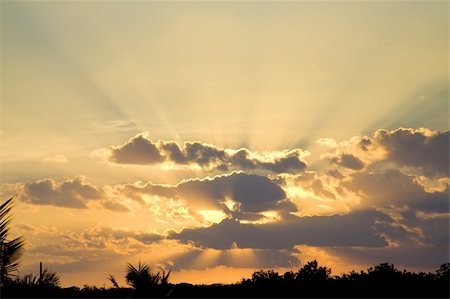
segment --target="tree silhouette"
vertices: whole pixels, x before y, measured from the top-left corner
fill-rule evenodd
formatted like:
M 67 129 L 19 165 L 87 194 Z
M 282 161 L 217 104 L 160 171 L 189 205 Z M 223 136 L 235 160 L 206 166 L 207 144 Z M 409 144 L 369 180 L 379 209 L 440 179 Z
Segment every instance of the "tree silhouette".
M 17 272 L 24 249 L 24 241 L 23 237 L 19 237 L 9 240 L 10 231 L 10 225 L 11 219 L 10 212 L 13 206 L 13 198 L 11 197 L 4 203 L 0 207 L 0 286 L 4 285 L 11 281 L 14 278 L 19 276 L 14 272 Z
M 110 288 L 90 286 L 86 285 L 81 289 L 77 287 L 63 288 L 58 286 L 59 279 L 55 281 L 55 275 L 46 275 L 47 271 L 41 271 L 41 278 L 31 275 L 13 281 L 1 290 L 4 297 L 28 298 L 35 297 L 58 298 L 125 298 L 148 297 L 160 298 L 164 297 L 187 298 L 244 298 L 248 297 L 273 298 L 336 298 L 348 297 L 373 298 L 403 298 L 407 297 L 422 298 L 449 298 L 449 276 L 450 263 L 442 264 L 439 269 L 432 273 L 401 271 L 395 268 L 392 264 L 384 263 L 375 265 L 364 271 L 350 273 L 332 277 L 330 268 L 322 267 L 315 260 L 307 263 L 296 272 L 290 271 L 281 275 L 273 270 L 261 270 L 254 272 L 250 278 L 244 279 L 239 283 L 229 284 L 195 285 L 187 283 L 169 284 L 168 279 L 170 272 L 162 270 L 154 275 L 148 265 L 140 263 L 136 267 L 128 263 L 126 279 L 131 288 L 120 287 L 111 274 L 109 278 L 115 287 Z
M 326 267 L 319 267 L 318 264 L 317 259 L 313 261 L 308 262 L 296 273 L 295 277 L 297 281 L 304 282 L 322 282 L 327 280 L 330 279 L 331 271 L 331 269 Z
M 168 285 L 168 280 L 171 273 L 171 269 L 166 273 L 164 269 L 161 269 L 160 282 L 161 285 Z
M 438 270 L 436 270 L 435 274 L 437 279 L 440 280 L 448 282 L 450 278 L 449 276 L 450 268 L 450 263 L 448 262 L 443 264 L 442 264 Z
M 135 291 L 138 297 L 145 296 L 147 297 L 151 293 L 155 294 L 159 293 L 164 290 L 167 285 L 171 270 L 166 273 L 163 269 L 157 273 L 153 273 L 148 265 L 139 261 L 138 265 L 139 266 L 135 267 L 130 263 L 127 264 L 127 272 L 125 277 L 126 281 Z M 116 287 L 117 281 L 115 285 L 114 282 L 111 278 L 115 278 L 110 275 L 109 279 Z
M 38 276 L 31 274 L 26 275 L 22 278 L 17 278 L 14 282 L 14 284 L 16 284 L 20 286 L 33 287 L 49 288 L 50 287 L 58 287 L 60 284 L 60 279 L 59 275 L 55 272 L 51 272 L 47 269 L 46 269 L 42 272 L 41 272 L 39 276 Z
M 119 289 L 120 287 L 117 281 L 113 275 L 108 275 L 108 277 L 107 277 L 113 285 L 113 287 Z
M 150 286 L 158 284 L 159 278 L 159 274 L 155 275 L 151 272 L 150 266 L 143 264 L 139 261 L 138 268 L 134 267 L 131 263 L 128 263 L 127 266 L 126 282 L 136 290 L 141 290 L 146 289 Z

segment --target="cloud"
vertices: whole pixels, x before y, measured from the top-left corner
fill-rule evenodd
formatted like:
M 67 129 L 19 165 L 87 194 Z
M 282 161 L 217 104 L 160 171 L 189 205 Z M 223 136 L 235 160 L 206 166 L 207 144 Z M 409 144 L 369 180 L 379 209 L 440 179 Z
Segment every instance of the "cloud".
M 204 269 L 221 266 L 244 268 L 254 268 L 258 269 L 265 268 L 276 268 L 280 267 L 293 268 L 299 266 L 299 261 L 297 255 L 298 251 L 294 249 L 290 250 L 276 250 L 268 249 L 264 250 L 258 249 L 244 249 L 236 248 L 220 250 L 210 249 L 204 249 L 196 248 L 196 249 L 183 253 L 171 259 L 172 268 L 176 270 L 193 269 Z
M 416 176 L 404 174 L 397 170 L 389 169 L 376 172 L 369 172 L 365 171 L 352 174 L 349 179 L 342 182 L 342 186 L 350 191 L 360 195 L 360 203 L 354 209 L 367 209 L 373 207 L 391 216 L 391 220 L 379 223 L 379 231 L 395 246 L 409 246 L 414 247 L 427 245 L 444 246 L 448 247 L 450 234 L 449 233 L 450 208 L 449 195 L 450 197 L 448 182 L 444 188 L 438 191 L 427 192 Z
M 185 243 L 192 242 L 200 247 L 218 249 L 229 249 L 235 244 L 240 248 L 269 249 L 289 249 L 300 244 L 316 246 L 356 246 L 373 247 L 386 246 L 387 242 L 379 235 L 374 227 L 379 220 L 387 221 L 389 217 L 382 213 L 374 211 L 363 211 L 344 215 L 301 217 L 293 217 L 288 220 L 272 223 L 255 225 L 251 224 L 243 224 L 235 220 L 227 219 L 218 224 L 205 228 L 186 229 L 178 233 L 170 233 L 168 237 Z
M 281 174 L 277 176 L 277 182 L 285 191 L 289 200 L 298 208 L 299 212 L 293 214 L 303 216 L 343 214 L 348 213 L 353 205 L 357 203 L 357 197 L 354 193 L 349 193 L 346 189 L 340 186 L 340 180 L 342 176 L 336 179 L 336 174 L 330 175 L 328 173 L 320 174 L 319 172 L 310 170 L 298 175 Z
M 138 135 L 122 146 L 110 148 L 107 152 L 115 157 L 117 163 L 183 167 L 210 171 L 230 171 L 230 174 L 184 179 L 177 184 L 133 183 L 97 187 L 87 183 L 83 176 L 61 181 L 47 179 L 25 183 L 2 184 L 2 189 L 9 194 L 18 191 L 21 201 L 41 205 L 52 205 L 75 208 L 98 208 L 118 212 L 130 212 L 121 214 L 102 211 L 121 220 L 139 217 L 141 222 L 166 232 L 162 235 L 150 231 L 116 229 L 109 227 L 86 228 L 82 233 L 64 233 L 54 237 L 59 240 L 46 247 L 39 239 L 29 252 L 37 256 L 45 253 L 56 262 L 59 257 L 66 263 L 84 263 L 76 255 L 85 256 L 87 261 L 99 261 L 108 250 L 121 257 L 162 248 L 162 243 L 166 242 L 183 249 L 172 255 L 164 255 L 179 269 L 189 269 L 220 266 L 277 267 L 289 267 L 298 263 L 298 246 L 312 246 L 351 260 L 353 253 L 356 260 L 369 264 L 386 261 L 406 264 L 407 257 L 423 257 L 429 263 L 442 260 L 450 242 L 449 225 L 450 218 L 448 172 L 448 157 L 443 154 L 448 148 L 448 132 L 443 133 L 422 129 L 399 129 L 394 131 L 378 130 L 371 137 L 357 136 L 341 142 L 326 139 L 319 141 L 330 153 L 322 157 L 328 160 L 313 165 L 316 169 L 305 170 L 302 159 L 304 152 L 298 150 L 259 153 L 244 149 L 225 149 L 199 142 L 187 142 L 181 145 L 172 141 L 152 141 L 143 135 Z M 38 234 L 37 228 L 21 225 L 20 230 Z M 244 168 L 248 173 L 233 171 Z M 421 266 L 419 262 L 409 263 Z
M 100 199 L 102 195 L 102 191 L 97 189 L 95 186 L 85 182 L 85 177 L 81 176 L 74 177 L 76 178 L 66 180 L 62 182 L 57 182 L 52 179 L 47 179 L 24 183 L 20 197 L 22 201 L 39 205 L 51 205 L 72 208 L 87 208 L 86 203 L 91 200 Z
M 63 255 L 67 257 L 71 256 L 76 259 L 83 256 L 82 251 L 87 251 L 84 256 L 88 256 L 92 253 L 98 254 L 99 252 L 108 251 L 123 255 L 130 254 L 137 254 L 148 245 L 157 243 L 163 239 L 161 235 L 151 232 L 139 230 L 131 230 L 116 228 L 105 225 L 97 225 L 92 227 L 88 227 L 79 232 L 70 232 L 59 230 L 54 228 L 50 229 L 44 226 L 33 228 L 34 234 L 31 236 L 32 240 L 37 237 L 51 239 L 44 245 L 35 245 L 28 249 L 31 253 L 36 254 Z
M 267 178 L 262 176 L 245 174 L 246 173 L 233 173 L 230 175 L 217 176 L 212 179 L 207 179 L 199 180 L 197 179 L 185 181 L 178 185 L 177 189 L 180 195 L 190 199 L 199 198 L 203 198 L 214 201 L 220 204 L 228 198 L 239 203 L 239 210 L 243 212 L 254 212 L 256 213 L 273 209 L 277 209 L 279 205 L 285 198 L 285 193 L 279 186 Z
M 150 183 L 143 185 L 125 185 L 120 188 L 126 193 L 135 196 L 135 194 L 145 194 L 181 200 L 185 202 L 185 206 L 196 212 L 203 210 L 221 210 L 228 215 L 242 220 L 247 219 L 257 220 L 264 217 L 262 212 L 273 211 L 279 212 L 282 215 L 296 211 L 295 207 L 291 202 L 286 199 L 286 195 L 281 187 L 266 177 L 257 175 L 247 174 L 240 172 L 234 172 L 227 175 L 221 175 L 210 178 L 185 180 L 176 185 L 157 185 Z
M 378 130 L 375 134 L 374 141 L 381 146 L 388 152 L 386 158 L 402 166 L 408 166 L 421 168 L 426 175 L 440 175 L 449 176 L 449 131 L 443 132 L 436 132 L 426 129 L 410 129 L 400 128 L 394 131 Z
M 350 154 L 341 153 L 338 157 L 332 157 L 331 162 L 350 169 L 356 170 L 360 170 L 364 167 L 364 163 L 358 158 Z
M 400 207 L 405 205 L 418 210 L 426 212 L 444 213 L 448 212 L 448 197 L 449 193 L 448 184 L 444 190 L 440 192 L 426 192 L 424 188 L 418 181 L 416 176 L 403 174 L 399 170 L 389 169 L 384 171 L 374 172 L 361 172 L 352 174 L 348 180 L 342 182 L 342 186 L 353 192 L 358 193 L 361 197 L 363 206 L 370 206 L 374 205 L 379 207 L 394 206 Z
M 152 164 L 164 161 L 164 159 L 159 150 L 153 142 L 147 139 L 142 135 L 137 135 L 124 145 L 110 148 L 110 154 L 111 154 L 109 158 L 111 162 L 127 164 Z
M 109 200 L 103 202 L 103 207 L 112 211 L 121 212 L 127 212 L 130 210 L 126 206 L 118 202 L 113 201 Z
M 144 244 L 148 244 L 155 243 L 162 240 L 162 236 L 156 233 L 137 231 L 121 229 L 113 228 L 109 226 L 101 225 L 103 226 L 98 226 L 84 230 L 80 237 L 84 243 L 95 242 L 98 244 L 104 244 L 99 247 L 107 247 L 110 245 L 119 246 L 125 248 L 123 242 L 129 242 L 129 239 L 133 239 L 138 241 Z
M 334 153 L 322 155 L 322 158 L 329 159 L 332 164 L 336 164 L 345 168 L 359 171 L 368 166 L 382 168 L 402 168 L 410 173 L 415 169 L 414 173 L 430 177 L 449 177 L 449 131 L 442 132 L 429 130 L 424 128 L 413 129 L 409 128 L 400 128 L 395 130 L 389 131 L 381 129 L 376 131 L 372 137 L 364 136 L 355 136 L 348 140 L 341 142 L 337 145 Z M 318 144 L 325 144 L 321 140 Z
M 252 152 L 247 149 L 240 149 L 236 150 L 228 149 L 223 149 L 209 144 L 197 142 L 186 142 L 181 146 L 173 141 L 166 141 L 160 140 L 156 142 L 149 139 L 146 134 L 139 134 L 131 139 L 123 145 L 110 147 L 106 152 L 107 157 L 109 161 L 118 164 L 145 165 L 151 165 L 160 164 L 164 162 L 172 164 L 179 167 L 186 167 L 190 166 L 199 168 L 206 171 L 217 170 L 221 171 L 236 170 L 254 170 L 267 171 L 275 173 L 296 173 L 301 172 L 307 167 L 306 162 L 301 159 L 308 154 L 299 149 L 261 153 Z
M 57 154 L 57 155 L 46 157 L 42 159 L 42 161 L 47 162 L 63 163 L 67 163 L 69 161 L 67 157 L 61 154 Z

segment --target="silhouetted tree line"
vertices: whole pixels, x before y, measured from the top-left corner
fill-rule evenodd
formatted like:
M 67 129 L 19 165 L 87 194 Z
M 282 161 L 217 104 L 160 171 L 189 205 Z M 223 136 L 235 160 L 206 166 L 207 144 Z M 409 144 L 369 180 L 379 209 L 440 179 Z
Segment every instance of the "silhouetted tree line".
M 12 198 L 0 206 L 0 298 L 14 297 L 19 298 L 32 297 L 55 298 L 110 298 L 151 297 L 155 298 L 168 297 L 178 298 L 263 297 L 295 297 L 299 298 L 322 297 L 403 297 L 416 298 L 420 297 L 449 298 L 450 279 L 449 275 L 450 263 L 442 264 L 439 269 L 432 273 L 400 271 L 391 264 L 384 263 L 371 267 L 366 271 L 352 272 L 338 276 L 332 276 L 330 267 L 320 266 L 316 260 L 308 262 L 296 272 L 291 271 L 281 274 L 272 270 L 262 270 L 254 272 L 250 278 L 244 278 L 239 283 L 229 284 L 196 285 L 185 283 L 173 284 L 169 282 L 170 271 L 161 270 L 155 273 L 148 265 L 140 263 L 136 267 L 128 263 L 125 280 L 129 287 L 121 287 L 112 275 L 107 276 L 113 286 L 109 288 L 92 286 L 61 288 L 60 283 L 60 278 L 58 274 L 43 268 L 41 262 L 38 276 L 30 274 L 21 277 L 17 274 L 23 250 L 24 241 L 21 237 L 13 239 L 9 238 L 10 211 L 12 207 Z
M 117 298 L 142 297 L 204 298 L 211 297 L 219 298 L 256 297 L 293 297 L 302 298 L 320 297 L 401 297 L 416 298 L 420 297 L 449 298 L 449 275 L 450 263 L 446 263 L 433 273 L 401 271 L 395 268 L 392 264 L 384 263 L 371 267 L 366 271 L 352 272 L 338 276 L 332 276 L 330 267 L 320 266 L 315 260 L 308 263 L 295 272 L 291 271 L 281 274 L 273 270 L 262 270 L 254 272 L 250 278 L 244 278 L 239 283 L 229 284 L 196 285 L 185 283 L 173 284 L 168 281 L 170 273 L 162 270 L 154 274 L 148 265 L 139 263 L 138 267 L 128 264 L 125 279 L 129 287 L 121 287 L 113 276 L 108 277 L 113 286 L 109 288 L 91 286 L 63 288 L 59 286 L 59 280 L 54 276 L 40 279 L 27 276 L 13 280 L 4 285 L 2 289 L 1 297 L 31 297 L 100 298 L 113 297 Z

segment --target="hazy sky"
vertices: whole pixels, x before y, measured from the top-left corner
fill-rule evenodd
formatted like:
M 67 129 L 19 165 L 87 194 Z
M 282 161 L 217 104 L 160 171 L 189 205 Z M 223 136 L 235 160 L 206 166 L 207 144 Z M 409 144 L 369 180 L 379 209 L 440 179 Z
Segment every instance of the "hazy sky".
M 0 193 L 4 200 L 15 194 L 14 232 L 25 235 L 28 242 L 21 273 L 36 272 L 39 261 L 61 274 L 63 285 L 106 284 L 108 273 L 123 278 L 126 262 L 146 261 L 154 267 L 173 268 L 173 281 L 210 282 L 233 282 L 259 268 L 292 269 L 315 257 L 338 273 L 387 261 L 412 270 L 433 270 L 449 259 L 448 1 L 277 2 L 239 1 L 210 2 L 92 1 L 1 1 Z

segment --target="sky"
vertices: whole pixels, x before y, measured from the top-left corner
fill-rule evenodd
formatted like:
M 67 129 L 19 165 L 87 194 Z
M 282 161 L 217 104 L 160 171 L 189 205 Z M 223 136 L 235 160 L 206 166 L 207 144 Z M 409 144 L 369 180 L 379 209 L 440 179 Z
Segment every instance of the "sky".
M 284 1 L 132 1 L 1 1 L 0 197 L 4 200 L 15 196 L 12 231 L 27 240 L 20 274 L 37 273 L 39 262 L 61 276 L 63 286 L 84 285 L 111 286 L 106 276 L 113 274 L 123 286 L 126 263 L 146 262 L 154 269 L 172 269 L 171 281 L 199 283 L 235 282 L 259 269 L 295 270 L 314 258 L 338 274 L 386 262 L 414 271 L 433 271 L 449 259 L 449 242 L 448 1 Z

